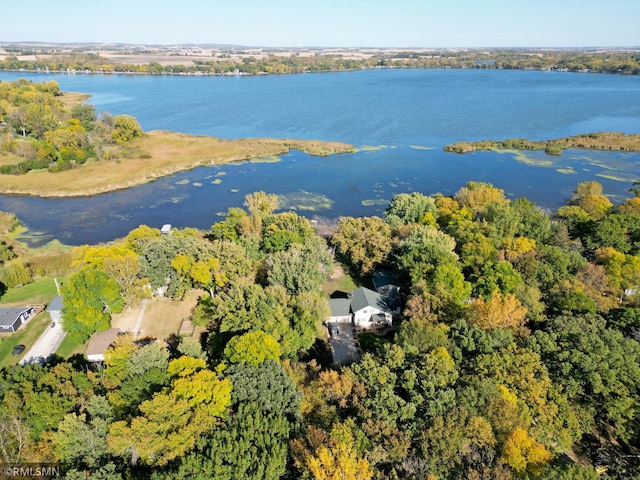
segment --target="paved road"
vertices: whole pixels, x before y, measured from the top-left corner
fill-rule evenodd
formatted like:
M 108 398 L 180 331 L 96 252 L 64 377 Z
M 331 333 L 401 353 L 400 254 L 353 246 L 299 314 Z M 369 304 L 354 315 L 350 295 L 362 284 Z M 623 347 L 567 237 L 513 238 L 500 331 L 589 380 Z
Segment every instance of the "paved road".
M 26 354 L 20 362 L 20 364 L 37 363 L 44 361 L 54 354 L 62 341 L 66 335 L 60 324 L 55 324 L 53 327 L 49 326 Z
M 358 352 L 356 348 L 356 343 L 354 337 L 353 325 L 346 323 L 342 324 L 338 324 L 339 333 L 335 336 L 330 336 L 329 341 L 333 358 L 333 362 L 337 364 L 347 364 L 358 360 L 359 356 Z

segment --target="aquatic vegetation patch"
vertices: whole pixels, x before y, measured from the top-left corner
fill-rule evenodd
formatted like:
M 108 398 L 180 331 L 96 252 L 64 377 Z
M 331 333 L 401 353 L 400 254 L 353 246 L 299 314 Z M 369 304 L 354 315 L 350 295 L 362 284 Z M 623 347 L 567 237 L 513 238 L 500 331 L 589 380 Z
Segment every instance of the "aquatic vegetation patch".
M 531 166 L 546 167 L 551 167 L 555 166 L 557 162 L 555 160 L 547 158 L 538 158 L 535 156 L 528 155 L 522 151 L 518 150 L 508 149 L 496 149 L 492 150 L 499 154 L 511 154 L 514 160 Z
M 325 195 L 318 193 L 299 190 L 299 191 L 286 194 L 278 195 L 279 210 L 319 211 L 330 209 L 335 202 Z
M 200 187 L 204 185 L 200 182 L 193 182 L 192 186 L 193 185 L 195 187 Z
M 239 191 L 239 189 L 230 189 L 230 192 L 234 193 L 238 193 Z
M 555 170 L 559 173 L 564 174 L 577 174 L 577 173 L 573 168 L 569 167 L 565 168 L 558 168 Z
M 281 161 L 281 156 L 277 156 L 273 155 L 275 156 L 269 156 L 254 158 L 248 160 L 249 163 L 276 163 Z
M 216 178 L 216 179 L 210 182 L 210 183 L 214 185 L 221 184 L 222 182 L 223 181 L 219 178 Z
M 379 198 L 381 199 L 366 199 L 360 202 L 364 206 L 387 205 L 389 201 L 385 199 Z
M 190 183 L 190 180 L 186 179 L 181 180 L 177 181 L 176 180 L 175 184 L 180 185 L 186 185 Z
M 223 176 L 227 174 L 228 173 L 224 171 L 220 171 L 215 174 L 216 178 L 217 177 Z
M 358 149 L 359 151 L 368 152 L 372 152 L 379 151 L 383 149 L 390 148 L 389 146 L 385 145 L 371 146 L 373 145 L 363 145 Z
M 434 150 L 434 148 L 430 147 L 415 145 L 410 145 L 409 148 L 417 150 L 423 150 L 427 151 L 430 150 Z
M 622 182 L 633 182 L 637 180 L 638 176 L 630 173 L 619 172 L 619 174 L 601 173 L 596 174 L 596 176 L 610 180 Z

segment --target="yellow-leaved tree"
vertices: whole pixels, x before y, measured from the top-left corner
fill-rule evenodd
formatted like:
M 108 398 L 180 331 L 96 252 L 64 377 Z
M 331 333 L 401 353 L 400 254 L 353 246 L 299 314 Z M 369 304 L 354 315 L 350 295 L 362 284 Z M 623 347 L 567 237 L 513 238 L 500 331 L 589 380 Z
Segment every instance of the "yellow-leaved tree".
M 512 328 L 517 331 L 523 331 L 526 320 L 527 309 L 522 305 L 515 295 L 508 293 L 504 295 L 495 291 L 490 300 L 486 300 L 482 297 L 472 299 L 469 306 L 469 322 L 473 325 L 482 329 L 505 328 Z

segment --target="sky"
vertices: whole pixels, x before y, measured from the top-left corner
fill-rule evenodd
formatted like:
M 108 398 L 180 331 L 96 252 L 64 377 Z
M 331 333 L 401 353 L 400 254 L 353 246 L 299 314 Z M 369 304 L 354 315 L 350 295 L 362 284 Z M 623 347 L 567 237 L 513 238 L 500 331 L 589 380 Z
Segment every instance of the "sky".
M 74 42 L 153 44 L 225 44 L 270 47 L 396 47 L 404 48 L 485 47 L 533 47 L 640 46 L 640 0 L 276 0 L 0 0 L 1 23 L 0 42 L 32 41 L 65 43 Z

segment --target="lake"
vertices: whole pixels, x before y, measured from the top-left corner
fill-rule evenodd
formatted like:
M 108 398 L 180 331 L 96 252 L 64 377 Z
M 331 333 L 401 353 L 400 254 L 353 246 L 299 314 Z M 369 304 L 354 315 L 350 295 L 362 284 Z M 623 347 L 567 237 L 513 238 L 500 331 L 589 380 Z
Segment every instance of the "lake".
M 563 204 L 580 181 L 599 180 L 614 202 L 626 197 L 632 182 L 640 177 L 640 154 L 571 150 L 556 158 L 540 152 L 514 153 L 479 152 L 460 156 L 442 151 L 444 145 L 457 141 L 522 137 L 539 140 L 598 131 L 640 132 L 640 77 L 525 71 L 468 70 L 373 70 L 335 73 L 244 77 L 203 77 L 0 73 L 0 81 L 25 77 L 33 81 L 56 80 L 63 90 L 89 93 L 97 110 L 135 115 L 145 130 L 160 129 L 225 138 L 264 137 L 348 141 L 360 149 L 358 153 L 315 158 L 298 152 L 265 162 L 247 162 L 231 165 L 197 168 L 130 189 L 83 199 L 47 199 L 0 196 L 0 210 L 15 212 L 30 230 L 28 240 L 35 245 L 57 238 L 70 245 L 113 240 L 141 224 L 159 227 L 164 223 L 208 229 L 230 206 L 241 206 L 245 194 L 258 190 L 280 194 L 282 206 L 309 216 L 380 215 L 394 193 L 413 192 L 453 194 L 469 180 L 487 181 L 503 189 L 510 198 L 524 196 L 551 210 Z

